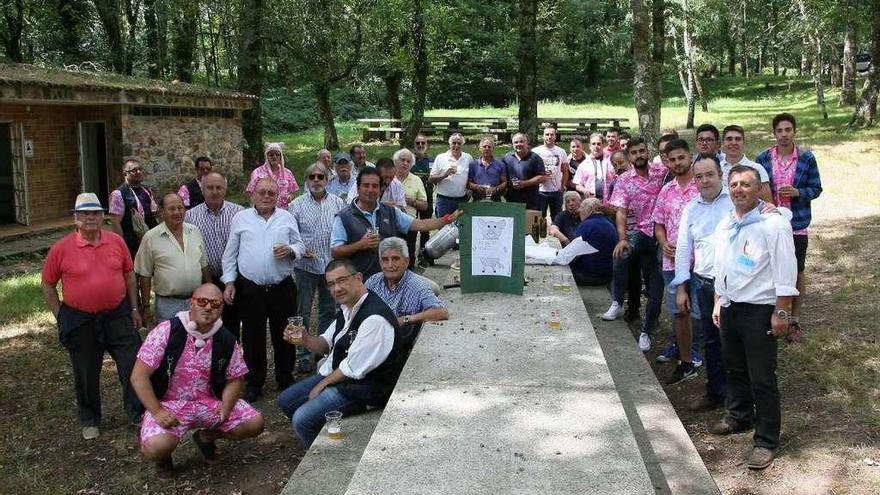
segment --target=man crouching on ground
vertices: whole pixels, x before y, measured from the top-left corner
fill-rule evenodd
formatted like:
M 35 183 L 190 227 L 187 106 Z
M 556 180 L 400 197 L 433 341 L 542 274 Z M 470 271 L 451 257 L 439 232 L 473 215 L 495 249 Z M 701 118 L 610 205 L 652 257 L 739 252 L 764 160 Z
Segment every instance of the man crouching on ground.
M 263 431 L 264 421 L 261 413 L 240 398 L 246 367 L 240 346 L 233 335 L 222 324 L 223 298 L 218 288 L 211 284 L 203 284 L 192 295 L 189 311 L 181 311 L 172 319 L 162 322 L 151 331 L 138 353 L 131 379 L 132 384 L 145 409 L 140 435 L 141 450 L 145 457 L 156 464 L 157 477 L 167 480 L 173 476 L 172 454 L 184 434 L 191 429 L 197 429 L 193 434 L 193 441 L 208 463 L 217 462 L 215 441 L 219 438 L 238 440 L 257 436 Z
M 341 307 L 333 323 L 319 336 L 311 336 L 301 327 L 287 326 L 283 337 L 291 344 L 304 346 L 314 353 L 328 355 L 316 374 L 304 379 L 286 389 L 278 398 L 278 405 L 292 421 L 293 430 L 307 448 L 311 445 L 325 423 L 325 412 L 338 411 L 347 416 L 364 412 L 367 407 L 384 407 L 392 392 L 402 367 L 404 358 L 404 347 L 395 314 L 379 296 L 365 288 L 362 275 L 349 260 L 333 260 L 326 266 L 325 275 L 328 288 Z

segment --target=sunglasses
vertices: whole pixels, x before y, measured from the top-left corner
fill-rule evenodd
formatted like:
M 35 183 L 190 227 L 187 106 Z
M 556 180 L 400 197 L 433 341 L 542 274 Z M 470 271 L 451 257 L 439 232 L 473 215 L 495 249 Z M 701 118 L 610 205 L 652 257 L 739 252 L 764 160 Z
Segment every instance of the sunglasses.
M 358 273 L 352 273 L 354 274 L 350 274 L 339 277 L 336 279 L 331 281 L 327 281 L 327 286 L 330 290 L 331 289 L 337 285 L 345 282 L 350 279 L 355 275 Z
M 190 299 L 200 307 L 205 307 L 209 305 L 213 309 L 218 309 L 223 305 L 221 300 L 206 298 L 198 298 L 194 297 Z
M 323 180 L 327 177 L 325 175 L 321 174 L 312 174 L 307 176 L 308 180 Z

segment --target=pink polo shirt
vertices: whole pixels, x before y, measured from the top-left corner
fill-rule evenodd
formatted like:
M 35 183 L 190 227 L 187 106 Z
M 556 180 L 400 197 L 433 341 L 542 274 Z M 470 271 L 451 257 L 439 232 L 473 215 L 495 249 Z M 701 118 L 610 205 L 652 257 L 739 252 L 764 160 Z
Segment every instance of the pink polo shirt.
M 645 178 L 638 174 L 634 168 L 629 170 L 618 177 L 613 193 L 609 202 L 613 206 L 627 209 L 635 214 L 636 229 L 653 238 L 653 224 L 652 215 L 656 200 L 662 186 L 662 182 L 667 171 L 666 167 L 661 165 L 660 167 L 649 166 L 649 176 Z
M 100 313 L 116 308 L 126 296 L 125 273 L 132 272 L 133 264 L 127 247 L 120 235 L 103 230 L 98 245 L 92 245 L 86 242 L 77 231 L 64 237 L 52 246 L 45 260 L 42 275 L 42 282 L 55 287 L 60 279 L 62 285 L 64 303 L 71 307 L 87 313 Z
M 663 186 L 657 198 L 653 214 L 653 222 L 664 225 L 666 230 L 668 244 L 675 246 L 681 217 L 685 207 L 691 199 L 698 195 L 699 191 L 693 179 L 682 189 L 677 181 L 674 179 Z M 675 270 L 675 259 L 664 255 L 662 270 Z

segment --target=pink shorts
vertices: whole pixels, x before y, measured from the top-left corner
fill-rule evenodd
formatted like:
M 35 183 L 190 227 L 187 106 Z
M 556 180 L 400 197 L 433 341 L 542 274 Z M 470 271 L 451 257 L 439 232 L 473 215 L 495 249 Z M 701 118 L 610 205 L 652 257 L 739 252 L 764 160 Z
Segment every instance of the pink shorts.
M 211 397 L 193 401 L 174 400 L 161 402 L 162 407 L 172 413 L 180 421 L 177 426 L 167 429 L 158 424 L 150 412 L 146 411 L 143 416 L 140 434 L 141 445 L 148 439 L 156 435 L 163 434 L 174 435 L 179 441 L 190 429 L 205 428 L 213 428 L 226 433 L 252 418 L 260 416 L 260 412 L 241 399 L 237 401 L 225 422 L 218 424 L 220 419 L 217 409 L 222 402 L 215 398 Z

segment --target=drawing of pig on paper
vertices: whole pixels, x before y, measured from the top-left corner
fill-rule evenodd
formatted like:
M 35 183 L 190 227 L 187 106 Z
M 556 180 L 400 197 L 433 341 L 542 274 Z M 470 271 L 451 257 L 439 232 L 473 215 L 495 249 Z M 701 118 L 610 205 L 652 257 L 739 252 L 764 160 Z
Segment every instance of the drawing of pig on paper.
M 499 275 L 510 276 L 510 248 L 508 239 L 511 233 L 506 231 L 511 228 L 511 221 L 505 218 L 475 218 L 475 234 L 473 271 L 475 275 Z

